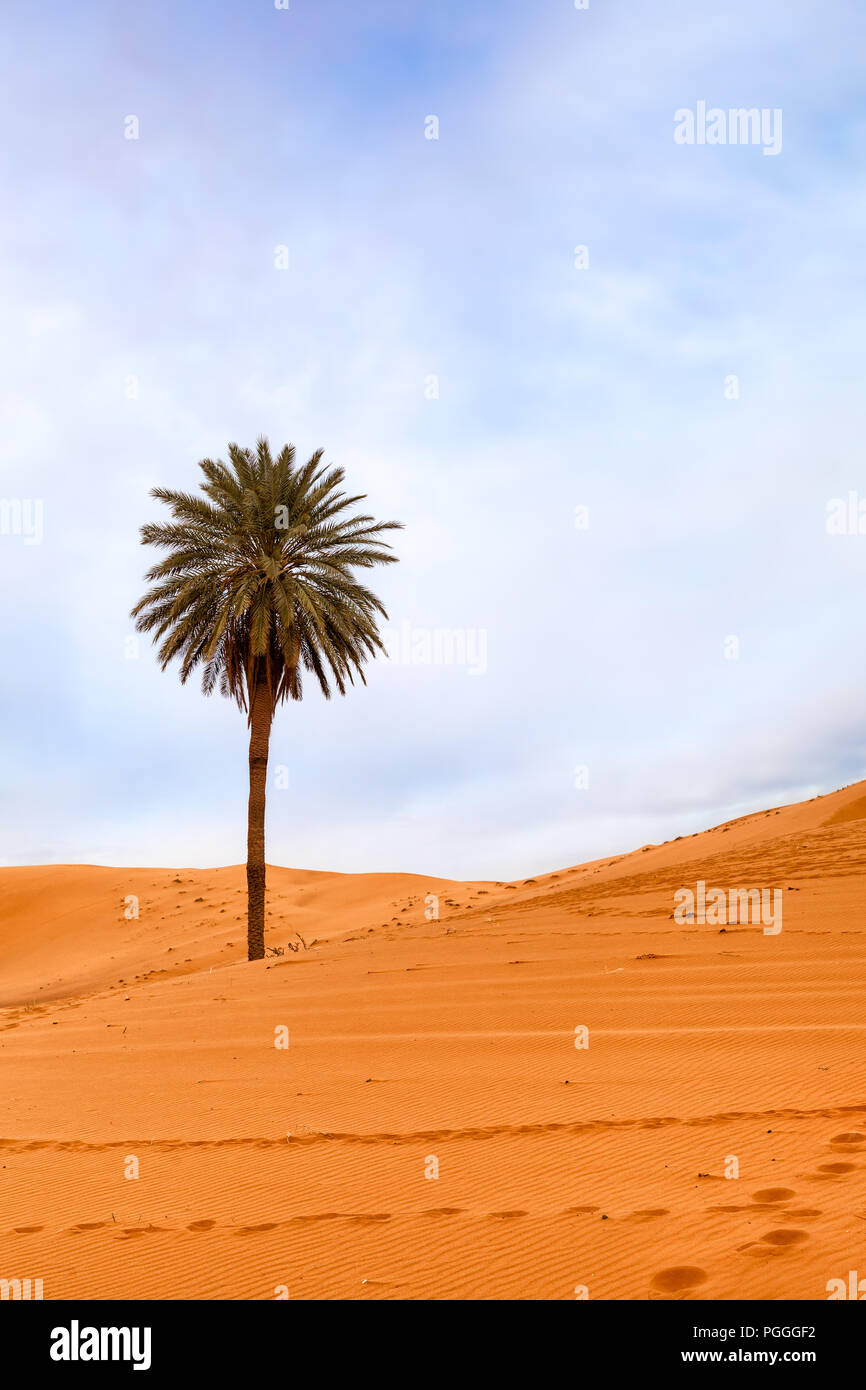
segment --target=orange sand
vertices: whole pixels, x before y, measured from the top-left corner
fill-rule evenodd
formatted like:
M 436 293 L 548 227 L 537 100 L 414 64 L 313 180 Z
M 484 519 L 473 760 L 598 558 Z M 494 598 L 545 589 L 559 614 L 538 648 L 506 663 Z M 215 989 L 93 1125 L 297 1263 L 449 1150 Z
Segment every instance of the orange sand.
M 567 1298 L 585 1284 L 592 1299 L 826 1297 L 827 1280 L 866 1272 L 866 1010 L 866 783 L 799 805 L 749 816 L 705 833 L 516 884 L 456 883 L 407 874 L 347 875 L 270 869 L 268 945 L 284 947 L 300 931 L 308 948 L 246 964 L 244 871 L 40 867 L 0 870 L 0 1277 L 43 1278 L 45 1298 L 273 1298 L 281 1285 L 295 1298 Z M 673 893 L 701 879 L 713 886 L 783 888 L 784 930 L 766 937 L 759 926 L 676 926 Z M 439 894 L 440 921 L 424 919 L 425 894 Z M 127 894 L 140 897 L 139 919 L 123 917 Z M 589 1049 L 575 1050 L 575 1026 L 589 1027 Z M 273 1046 L 278 1026 L 289 1028 L 288 1050 Z M 739 1159 L 738 1179 L 723 1176 L 730 1155 Z M 131 1155 L 140 1161 L 137 1180 L 123 1176 Z

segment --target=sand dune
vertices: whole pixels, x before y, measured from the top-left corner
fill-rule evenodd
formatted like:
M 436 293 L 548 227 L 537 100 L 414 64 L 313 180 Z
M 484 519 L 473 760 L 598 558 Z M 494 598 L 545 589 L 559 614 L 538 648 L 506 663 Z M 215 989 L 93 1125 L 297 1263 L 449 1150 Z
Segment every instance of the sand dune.
M 292 1298 L 573 1298 L 579 1285 L 593 1298 L 826 1299 L 826 1281 L 866 1269 L 866 1012 L 866 783 L 806 803 L 744 817 L 704 833 L 515 883 L 458 883 L 409 874 L 344 875 L 271 868 L 267 961 L 245 962 L 244 871 L 40 867 L 0 870 L 0 1277 L 43 1278 L 45 1298 L 271 1298 L 284 1286 Z M 675 893 L 700 881 L 726 888 L 781 888 L 784 929 L 767 936 L 760 923 L 682 926 L 673 918 Z M 289 1029 L 288 1049 L 274 1047 L 278 1028 Z M 578 1027 L 588 1028 L 588 1048 L 574 1047 Z

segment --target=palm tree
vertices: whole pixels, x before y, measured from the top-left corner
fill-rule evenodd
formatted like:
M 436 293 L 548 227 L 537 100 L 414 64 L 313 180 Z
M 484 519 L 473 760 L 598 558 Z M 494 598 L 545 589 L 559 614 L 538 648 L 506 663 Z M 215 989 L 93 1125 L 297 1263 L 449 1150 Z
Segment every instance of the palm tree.
M 302 466 L 296 466 L 294 446 L 286 445 L 274 459 L 266 439 L 259 438 L 255 451 L 229 444 L 229 462 L 201 460 L 201 495 L 154 487 L 151 495 L 170 506 L 173 522 L 141 527 L 142 543 L 162 547 L 169 553 L 144 576 L 151 586 L 132 611 L 138 632 L 153 632 L 162 669 L 179 657 L 182 684 L 200 664 L 205 695 L 217 687 L 247 713 L 250 732 L 247 869 L 249 961 L 264 957 L 266 779 L 271 725 L 279 701 L 303 698 L 302 672 L 312 673 L 327 699 L 333 684 L 342 696 L 356 673 L 364 683 L 364 661 L 383 650 L 376 617 L 388 618 L 381 601 L 352 572 L 397 560 L 382 533 L 401 527 L 397 522 L 377 522 L 369 515 L 346 515 L 365 495 L 349 496 L 340 491 L 344 470 L 324 466 L 320 449 Z

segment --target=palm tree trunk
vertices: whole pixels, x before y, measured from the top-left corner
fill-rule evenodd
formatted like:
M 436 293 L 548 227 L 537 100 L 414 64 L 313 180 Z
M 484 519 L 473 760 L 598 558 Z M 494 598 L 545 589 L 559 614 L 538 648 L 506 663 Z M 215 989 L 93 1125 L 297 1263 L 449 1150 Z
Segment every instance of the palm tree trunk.
M 247 865 L 248 903 L 248 959 L 252 961 L 264 958 L 265 879 L 265 823 L 266 789 L 269 742 L 273 711 L 273 699 L 266 682 L 255 683 L 250 700 L 249 783 Z

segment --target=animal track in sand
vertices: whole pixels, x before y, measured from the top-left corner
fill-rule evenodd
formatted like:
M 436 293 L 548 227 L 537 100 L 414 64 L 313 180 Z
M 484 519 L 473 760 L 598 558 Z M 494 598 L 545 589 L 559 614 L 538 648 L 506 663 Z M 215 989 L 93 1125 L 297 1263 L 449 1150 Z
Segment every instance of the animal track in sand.
M 796 1195 L 794 1190 L 782 1187 L 762 1189 L 752 1194 L 752 1201 L 764 1204 L 773 1204 L 785 1201 Z
M 851 1163 L 839 1162 L 820 1164 L 817 1171 L 820 1173 L 835 1176 L 855 1171 L 858 1165 Z

